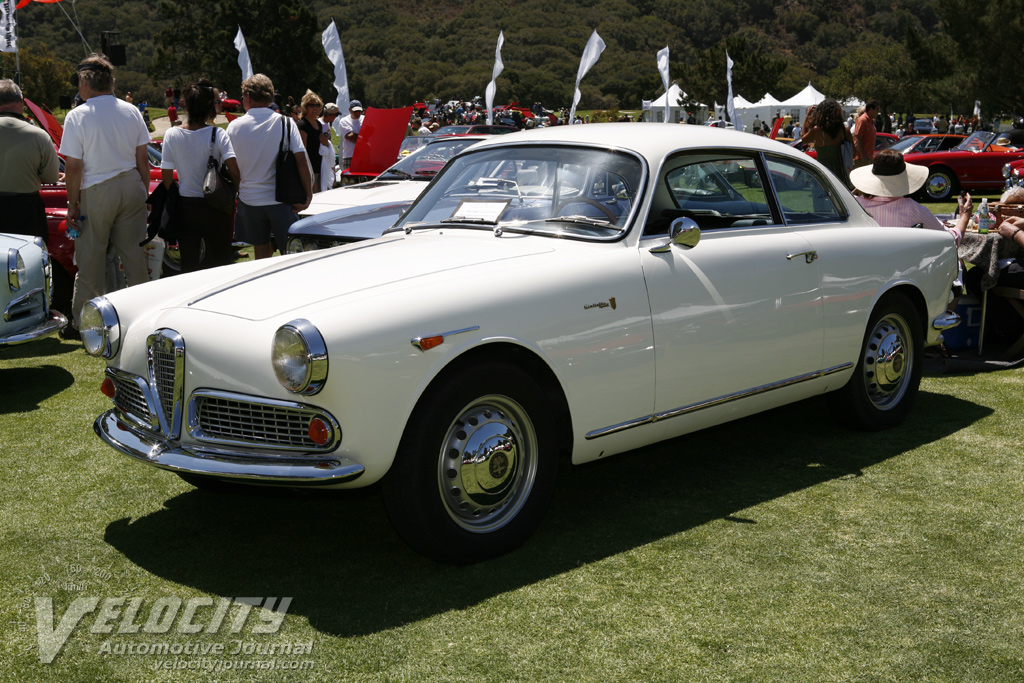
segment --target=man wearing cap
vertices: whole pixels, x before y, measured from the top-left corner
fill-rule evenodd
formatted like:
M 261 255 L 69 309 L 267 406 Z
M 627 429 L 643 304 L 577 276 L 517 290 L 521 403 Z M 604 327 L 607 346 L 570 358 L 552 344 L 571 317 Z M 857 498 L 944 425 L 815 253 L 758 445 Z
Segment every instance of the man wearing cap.
M 22 91 L 14 81 L 4 78 L 0 83 L 0 232 L 7 232 L 27 234 L 47 240 L 48 232 L 44 205 L 39 193 L 41 183 L 54 183 L 58 181 L 59 164 L 53 144 L 48 134 L 27 121 L 22 114 L 24 105 Z
M 75 245 L 75 260 L 78 268 L 72 301 L 74 328 L 64 328 L 63 338 L 76 338 L 81 308 L 87 301 L 108 292 L 105 273 L 108 245 L 113 247 L 120 259 L 128 284 L 135 285 L 147 281 L 149 276 L 141 243 L 146 233 L 146 204 L 150 174 L 147 147 L 150 141 L 150 134 L 141 114 L 136 107 L 113 96 L 113 66 L 105 56 L 93 53 L 78 65 L 70 80 L 79 90 L 83 103 L 70 111 L 65 119 L 60 152 L 65 158 L 65 177 L 67 188 L 67 226 L 80 232 Z
M 342 139 L 342 145 L 341 166 L 342 170 L 349 169 L 361 125 L 361 116 L 363 112 L 363 106 L 359 100 L 352 100 L 349 109 L 349 114 L 335 122 L 336 131 Z
M 875 155 L 871 165 L 855 169 L 850 172 L 850 182 L 864 195 L 856 197 L 858 201 L 880 226 L 911 227 L 918 225 L 928 229 L 945 230 L 951 234 L 958 245 L 966 228 L 973 206 L 969 195 L 960 199 L 960 215 L 955 227 L 948 228 L 928 209 L 908 196 L 918 191 L 924 184 L 929 174 L 928 167 L 906 163 L 900 151 L 884 150 Z

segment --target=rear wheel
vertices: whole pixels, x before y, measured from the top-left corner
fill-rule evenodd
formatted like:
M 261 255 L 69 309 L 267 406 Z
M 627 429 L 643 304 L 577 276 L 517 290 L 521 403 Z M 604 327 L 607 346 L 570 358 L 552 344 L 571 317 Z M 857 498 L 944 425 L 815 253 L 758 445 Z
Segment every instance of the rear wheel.
M 847 426 L 864 431 L 878 431 L 896 426 L 903 422 L 912 407 L 920 382 L 923 359 L 923 329 L 919 313 L 907 297 L 898 292 L 889 295 L 878 304 L 870 319 L 859 359 L 853 375 L 843 388 L 830 394 L 830 406 L 837 420 Z
M 399 535 L 417 551 L 437 561 L 459 564 L 481 561 L 509 552 L 524 542 L 538 526 L 552 496 L 557 469 L 554 418 L 538 382 L 521 368 L 498 362 L 482 362 L 458 370 L 422 397 L 407 426 L 383 488 L 388 514 Z

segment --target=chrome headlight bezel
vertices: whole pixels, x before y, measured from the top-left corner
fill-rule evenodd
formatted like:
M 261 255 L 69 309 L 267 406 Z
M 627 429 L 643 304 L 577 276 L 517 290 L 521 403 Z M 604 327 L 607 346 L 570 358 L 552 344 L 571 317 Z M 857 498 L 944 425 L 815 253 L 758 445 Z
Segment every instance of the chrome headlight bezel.
M 12 293 L 20 290 L 24 285 L 26 281 L 27 273 L 25 262 L 19 250 L 15 248 L 10 248 L 8 252 L 7 264 L 9 289 Z
M 304 242 L 300 237 L 294 236 L 288 239 L 286 246 L 286 254 L 294 254 L 303 253 L 304 249 Z
M 81 338 L 85 351 L 90 355 L 110 359 L 118 354 L 121 334 L 119 321 L 116 311 L 111 303 L 104 297 L 96 297 L 85 304 L 79 317 Z
M 327 378 L 329 366 L 327 348 L 322 335 L 312 323 L 305 319 L 296 319 L 282 326 L 275 332 L 271 346 L 271 362 L 276 377 L 283 387 L 290 392 L 307 396 L 316 394 L 324 387 Z
M 1009 163 L 1007 163 L 1002 166 L 1002 177 L 1005 179 L 1010 177 L 1011 173 L 1011 168 Z

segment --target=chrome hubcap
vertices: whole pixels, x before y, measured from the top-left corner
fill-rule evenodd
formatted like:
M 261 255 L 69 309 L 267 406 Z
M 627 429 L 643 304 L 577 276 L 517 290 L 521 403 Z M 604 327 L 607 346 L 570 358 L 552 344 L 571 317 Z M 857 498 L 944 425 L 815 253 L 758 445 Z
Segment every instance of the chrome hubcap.
M 447 432 L 439 455 L 438 480 L 441 497 L 450 516 L 460 527 L 475 532 L 488 532 L 503 526 L 516 515 L 529 495 L 536 475 L 538 439 L 528 415 L 518 403 L 507 397 L 493 395 L 479 398 L 462 410 Z
M 927 190 L 929 195 L 933 197 L 940 198 L 944 197 L 949 192 L 950 180 L 945 174 L 933 174 L 927 181 Z
M 865 352 L 863 367 L 869 400 L 879 409 L 886 410 L 898 404 L 906 391 L 907 379 L 910 375 L 913 362 L 913 350 L 910 344 L 911 336 L 905 320 L 900 316 L 892 314 L 878 321 L 868 340 Z

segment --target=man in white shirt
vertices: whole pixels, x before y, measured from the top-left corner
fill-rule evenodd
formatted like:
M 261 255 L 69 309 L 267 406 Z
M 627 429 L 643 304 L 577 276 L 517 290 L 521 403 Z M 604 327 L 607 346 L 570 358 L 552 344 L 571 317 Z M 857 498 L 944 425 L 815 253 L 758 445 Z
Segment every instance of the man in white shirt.
M 141 243 L 146 233 L 146 204 L 150 175 L 147 150 L 150 134 L 139 110 L 134 106 L 114 97 L 113 66 L 104 55 L 92 54 L 78 65 L 71 81 L 77 88 L 84 103 L 67 112 L 60 152 L 64 156 L 68 202 L 67 223 L 69 232 L 76 230 L 80 233 L 75 245 L 75 258 L 78 269 L 72 302 L 74 327 L 62 332 L 63 338 L 76 338 L 82 306 L 91 299 L 106 293 L 106 256 L 109 243 L 120 258 L 128 285 L 149 281 L 149 275 Z
M 256 74 L 242 83 L 242 104 L 247 114 L 232 121 L 226 129 L 236 156 L 241 178 L 235 217 L 235 239 L 253 244 L 255 259 L 267 258 L 273 254 L 275 244 L 282 254 L 286 251 L 287 232 L 290 225 L 298 219 L 298 212 L 308 207 L 312 197 L 312 175 L 304 147 L 297 127 L 289 117 L 280 115 L 269 107 L 273 100 L 274 89 L 271 80 L 263 74 Z M 294 153 L 306 196 L 305 203 L 293 205 L 282 204 L 276 200 L 276 164 L 279 151 L 284 144 Z
M 352 100 L 349 107 L 349 114 L 335 122 L 336 130 L 342 141 L 341 167 L 343 171 L 349 168 L 362 123 L 363 106 L 359 100 Z

